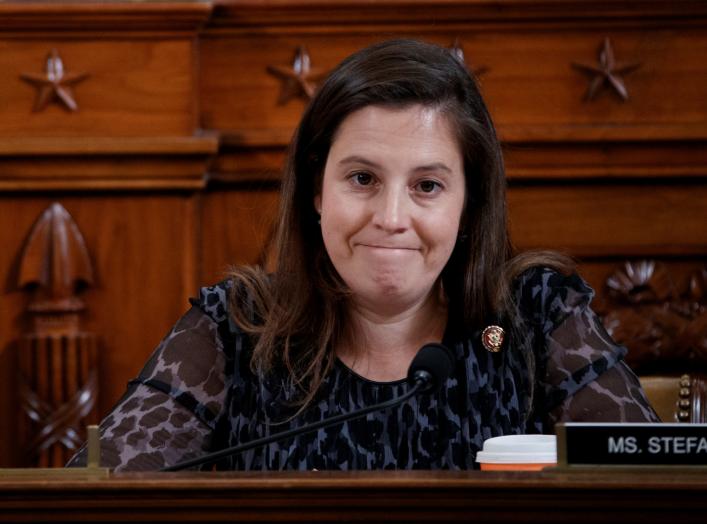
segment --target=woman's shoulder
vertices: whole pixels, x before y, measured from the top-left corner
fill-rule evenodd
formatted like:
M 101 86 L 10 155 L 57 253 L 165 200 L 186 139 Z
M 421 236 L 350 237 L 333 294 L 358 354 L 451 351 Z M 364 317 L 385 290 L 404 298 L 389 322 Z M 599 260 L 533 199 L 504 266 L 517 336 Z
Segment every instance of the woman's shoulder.
M 232 287 L 232 280 L 226 279 L 209 286 L 200 287 L 197 297 L 191 298 L 190 303 L 194 306 L 198 307 L 214 320 L 217 322 L 221 322 L 228 318 L 228 308 L 229 298 Z
M 233 293 L 233 283 L 232 279 L 228 278 L 212 285 L 204 286 L 200 288 L 197 296 L 190 299 L 190 303 L 201 310 L 209 317 L 216 322 L 219 327 L 219 331 L 223 334 L 228 334 L 232 335 L 241 334 L 242 330 L 234 323 L 230 309 L 231 294 Z
M 548 332 L 568 317 L 586 308 L 594 297 L 594 291 L 576 272 L 565 273 L 549 267 L 541 266 L 534 266 L 524 271 L 514 279 L 512 288 L 514 300 L 522 316 L 543 327 L 543 331 Z

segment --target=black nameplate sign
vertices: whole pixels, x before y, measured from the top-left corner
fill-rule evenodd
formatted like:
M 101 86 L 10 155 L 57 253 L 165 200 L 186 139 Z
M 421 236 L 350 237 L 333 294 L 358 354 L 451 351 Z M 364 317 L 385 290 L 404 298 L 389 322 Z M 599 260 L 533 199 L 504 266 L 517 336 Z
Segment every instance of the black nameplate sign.
M 561 423 L 556 425 L 558 460 L 558 466 L 589 465 L 707 465 L 707 424 L 627 423 L 608 424 L 604 423 Z

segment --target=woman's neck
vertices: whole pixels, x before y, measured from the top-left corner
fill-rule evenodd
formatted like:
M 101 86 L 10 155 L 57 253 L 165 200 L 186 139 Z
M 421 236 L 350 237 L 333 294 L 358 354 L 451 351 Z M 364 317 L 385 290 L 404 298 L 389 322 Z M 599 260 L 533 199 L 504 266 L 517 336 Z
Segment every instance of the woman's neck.
M 356 304 L 349 309 L 349 319 L 350 334 L 336 350 L 338 358 L 356 373 L 370 380 L 381 382 L 390 382 L 406 377 L 408 368 L 417 351 L 426 343 L 441 342 L 447 322 L 447 307 L 438 294 L 433 292 L 422 302 L 393 315 L 382 315 L 371 309 Z

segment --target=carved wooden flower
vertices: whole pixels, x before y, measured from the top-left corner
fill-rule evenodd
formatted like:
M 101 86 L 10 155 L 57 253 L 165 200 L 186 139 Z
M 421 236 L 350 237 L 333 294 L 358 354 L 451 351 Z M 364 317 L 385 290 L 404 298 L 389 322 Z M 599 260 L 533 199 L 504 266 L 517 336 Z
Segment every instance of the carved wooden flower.
M 617 271 L 607 279 L 607 286 L 613 299 L 634 304 L 657 302 L 661 302 L 676 296 L 675 287 L 664 265 L 653 261 L 644 260 L 636 262 L 626 262 L 623 268 Z
M 685 369 L 685 365 L 694 366 L 707 366 L 707 266 L 691 276 L 688 288 L 679 293 L 664 265 L 649 260 L 632 263 L 627 263 L 607 280 L 610 295 L 616 303 L 604 316 L 603 322 L 608 331 L 616 341 L 629 347 L 627 361 L 638 373 L 648 369 L 663 371 L 662 366 Z

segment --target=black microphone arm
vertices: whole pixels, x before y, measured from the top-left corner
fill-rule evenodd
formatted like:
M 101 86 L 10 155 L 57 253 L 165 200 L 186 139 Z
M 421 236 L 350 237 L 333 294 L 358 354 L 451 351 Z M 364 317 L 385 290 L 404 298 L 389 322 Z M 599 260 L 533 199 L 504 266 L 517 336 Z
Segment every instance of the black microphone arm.
M 344 422 L 362 417 L 372 412 L 397 406 L 420 392 L 430 392 L 439 388 L 451 374 L 454 363 L 451 351 L 441 344 L 426 344 L 418 353 L 411 364 L 407 379 L 413 383 L 413 387 L 403 395 L 365 408 L 327 418 L 321 421 L 277 433 L 242 444 L 162 468 L 158 471 L 169 472 L 178 471 L 192 467 L 212 463 L 220 459 L 247 451 L 280 440 L 294 436 L 303 435 Z

